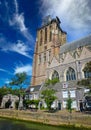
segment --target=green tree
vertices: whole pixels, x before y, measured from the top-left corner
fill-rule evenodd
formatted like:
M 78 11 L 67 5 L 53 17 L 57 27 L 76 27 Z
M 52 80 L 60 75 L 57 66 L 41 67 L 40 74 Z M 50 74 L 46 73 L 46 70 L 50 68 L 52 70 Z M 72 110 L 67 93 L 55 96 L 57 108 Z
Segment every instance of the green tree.
M 24 85 L 27 78 L 27 74 L 24 72 L 22 73 L 16 73 L 14 77 L 13 79 L 12 77 L 12 81 L 10 83 L 11 86 L 15 85 L 19 87 L 21 90 L 23 86 Z
M 51 89 L 45 89 L 47 90 L 43 90 L 41 94 L 43 96 L 41 96 L 43 100 L 44 98 L 45 103 L 46 103 L 48 111 L 49 110 L 51 110 L 51 106 L 57 97 L 55 95 L 55 90 Z
M 67 111 L 68 109 L 69 115 L 69 122 L 70 124 L 72 110 L 72 99 L 70 97 L 70 95 L 69 95 L 66 106 Z
M 72 99 L 69 97 L 67 101 L 66 108 L 71 114 L 72 112 Z
M 19 73 L 15 74 L 15 75 L 12 79 L 12 80 L 9 84 L 12 86 L 17 86 L 17 88 L 18 88 L 20 89 L 15 89 L 15 93 L 18 93 L 20 95 L 24 95 L 23 85 L 24 87 L 26 85 L 27 75 L 24 71 L 23 73 Z
M 26 85 L 27 74 L 24 72 L 23 73 L 19 73 L 15 74 L 14 78 L 12 78 L 12 81 L 10 83 L 11 86 L 16 86 L 20 89 L 18 89 L 19 91 L 18 92 L 19 100 L 23 98 L 25 95 L 25 93 L 23 87 L 24 86 Z M 22 109 L 23 105 L 23 103 L 19 102 L 19 109 Z

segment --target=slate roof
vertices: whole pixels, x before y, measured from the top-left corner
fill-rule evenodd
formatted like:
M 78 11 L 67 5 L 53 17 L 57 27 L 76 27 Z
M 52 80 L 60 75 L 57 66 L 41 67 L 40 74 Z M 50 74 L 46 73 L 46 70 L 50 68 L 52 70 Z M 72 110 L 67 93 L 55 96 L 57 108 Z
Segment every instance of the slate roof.
M 71 80 L 73 81 L 69 81 L 65 82 L 65 81 L 54 84 L 56 85 L 51 85 L 47 86 L 48 88 L 56 90 L 58 92 L 62 91 L 63 90 L 67 90 L 68 88 L 71 89 L 72 88 L 73 89 L 74 88 L 75 89 L 80 87 L 77 85 L 77 80 Z M 67 82 L 68 86 L 67 88 L 63 88 L 63 84 L 65 83 L 66 84 Z M 42 90 L 45 90 L 46 88 L 47 87 L 42 87 L 41 91 Z M 79 86 L 83 88 L 85 86 Z
M 66 43 L 66 44 L 60 47 L 60 54 L 70 51 L 75 50 L 77 48 L 79 48 L 85 46 L 90 46 L 91 48 L 91 35 L 88 36 L 83 38 L 76 41 L 70 43 Z
M 42 85 L 38 85 L 34 86 L 29 86 L 26 90 L 26 92 L 36 92 L 40 90 L 41 86 Z

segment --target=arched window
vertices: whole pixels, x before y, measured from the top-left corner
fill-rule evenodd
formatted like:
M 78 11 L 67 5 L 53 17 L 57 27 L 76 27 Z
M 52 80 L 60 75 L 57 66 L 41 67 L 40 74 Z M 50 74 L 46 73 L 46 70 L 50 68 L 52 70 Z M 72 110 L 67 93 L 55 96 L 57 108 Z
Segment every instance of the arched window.
M 76 77 L 74 69 L 73 70 L 70 66 L 66 73 L 66 79 L 67 81 L 72 80 L 76 80 Z
M 84 71 L 84 77 L 87 78 L 91 78 L 91 72 L 87 71 Z
M 83 70 L 84 73 L 84 77 L 87 78 L 91 78 L 91 61 L 87 63 L 86 64 Z
M 58 78 L 59 80 L 59 75 L 57 71 L 53 71 L 55 72 L 52 74 L 52 79 Z
M 39 65 L 41 62 L 41 54 L 39 54 Z

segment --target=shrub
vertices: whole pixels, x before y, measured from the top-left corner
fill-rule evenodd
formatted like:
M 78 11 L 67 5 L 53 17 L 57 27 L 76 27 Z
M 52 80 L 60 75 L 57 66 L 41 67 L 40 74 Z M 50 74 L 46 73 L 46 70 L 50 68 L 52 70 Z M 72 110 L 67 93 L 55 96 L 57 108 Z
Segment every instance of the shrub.
M 68 98 L 66 106 L 67 109 L 71 114 L 72 110 L 72 99 L 70 98 Z
M 50 84 L 54 85 L 59 82 L 59 79 L 57 78 L 53 78 L 55 79 L 50 79 L 52 80 L 48 79 L 45 81 L 45 86 L 52 85 Z
M 38 108 L 38 105 L 40 100 L 24 100 L 23 103 L 26 108 L 30 107 L 28 106 L 31 105 L 35 105 L 36 108 Z
M 82 80 L 77 82 L 78 86 L 79 85 L 89 86 L 90 84 L 91 78 L 89 79 L 82 79 Z
M 15 108 L 18 109 L 19 103 L 19 101 L 16 101 L 15 104 Z
M 23 104 L 28 110 L 29 105 L 31 104 L 31 100 L 23 100 Z
M 38 108 L 39 102 L 41 100 L 33 100 L 33 102 L 36 107 L 37 108 Z
M 51 80 L 51 84 L 54 85 L 59 82 L 59 79 L 57 78 L 55 78 Z

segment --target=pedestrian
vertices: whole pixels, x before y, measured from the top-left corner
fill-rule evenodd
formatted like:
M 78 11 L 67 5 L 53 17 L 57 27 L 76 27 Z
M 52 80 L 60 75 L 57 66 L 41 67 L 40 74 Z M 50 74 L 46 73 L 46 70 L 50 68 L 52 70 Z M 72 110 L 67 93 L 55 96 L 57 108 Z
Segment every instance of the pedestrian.
M 84 111 L 83 110 L 83 102 L 81 100 L 80 105 L 80 112 Z

